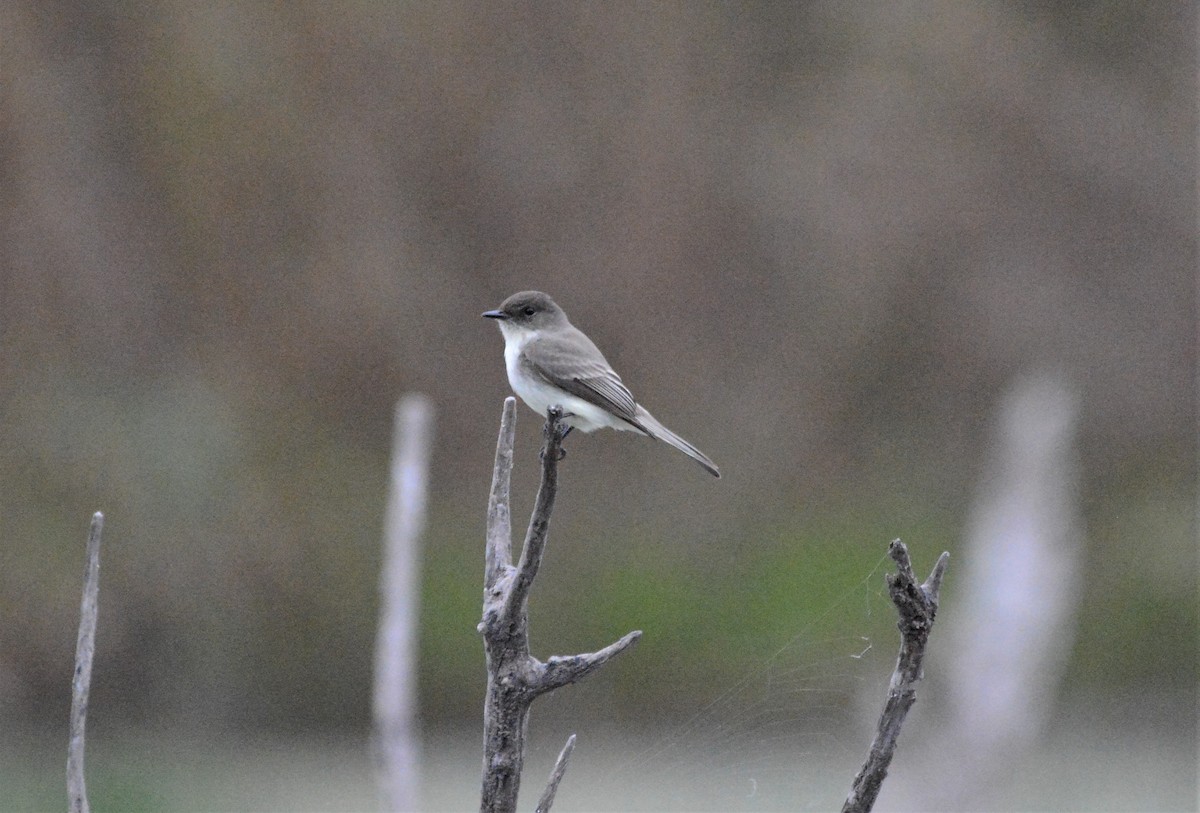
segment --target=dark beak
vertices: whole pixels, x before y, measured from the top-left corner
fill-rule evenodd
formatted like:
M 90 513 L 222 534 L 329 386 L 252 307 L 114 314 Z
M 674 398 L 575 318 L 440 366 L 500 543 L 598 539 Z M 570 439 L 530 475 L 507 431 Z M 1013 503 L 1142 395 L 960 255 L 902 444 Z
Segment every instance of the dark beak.
M 500 310 L 489 310 L 481 314 L 482 317 L 501 320 L 505 320 L 509 319 L 509 315 Z

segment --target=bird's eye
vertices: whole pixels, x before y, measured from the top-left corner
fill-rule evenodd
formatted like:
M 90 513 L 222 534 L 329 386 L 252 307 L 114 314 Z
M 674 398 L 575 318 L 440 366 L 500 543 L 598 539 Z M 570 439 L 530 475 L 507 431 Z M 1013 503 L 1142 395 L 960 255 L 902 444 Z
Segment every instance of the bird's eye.
M 524 315 L 528 317 L 532 317 L 535 313 L 535 309 L 531 306 L 526 306 L 523 310 Z

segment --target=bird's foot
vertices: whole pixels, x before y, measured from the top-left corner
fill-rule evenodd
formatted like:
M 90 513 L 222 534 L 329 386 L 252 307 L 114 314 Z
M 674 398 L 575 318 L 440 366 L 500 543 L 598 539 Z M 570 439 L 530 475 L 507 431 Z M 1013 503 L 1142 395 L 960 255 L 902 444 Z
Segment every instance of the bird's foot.
M 558 434 L 558 442 L 559 446 L 557 460 L 561 461 L 566 455 L 566 450 L 561 447 L 562 441 L 569 435 L 574 427 L 565 421 L 574 416 L 574 413 L 566 412 L 559 406 L 552 406 L 548 412 L 548 419 L 543 428 L 543 433 L 548 439 L 552 425 Z M 539 456 L 544 461 L 544 449 Z
M 567 453 L 566 450 L 560 447 L 558 450 L 558 454 L 556 460 L 560 461 L 564 459 Z M 545 457 L 545 451 L 544 449 L 539 452 L 539 459 L 544 461 Z

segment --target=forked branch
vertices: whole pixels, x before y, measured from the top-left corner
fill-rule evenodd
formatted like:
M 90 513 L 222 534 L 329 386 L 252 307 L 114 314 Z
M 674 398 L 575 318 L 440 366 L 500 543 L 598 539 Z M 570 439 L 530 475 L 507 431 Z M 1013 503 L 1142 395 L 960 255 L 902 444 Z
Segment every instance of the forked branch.
M 529 654 L 527 599 L 544 554 L 557 487 L 557 476 L 564 430 L 561 408 L 551 408 L 544 430 L 541 483 L 517 568 L 512 565 L 510 491 L 515 423 L 515 398 L 505 399 L 488 510 L 483 617 L 478 627 L 484 639 L 488 676 L 485 703 L 485 728 L 481 807 L 483 813 L 510 813 L 515 812 L 523 762 L 529 709 L 535 697 L 581 679 L 639 640 L 640 631 L 631 632 L 616 642 L 594 653 L 552 657 L 545 664 Z M 549 787 L 539 803 L 539 810 L 548 811 L 574 741 L 572 737 L 560 758 Z
M 906 715 L 916 699 L 915 684 L 922 676 L 922 663 L 928 638 L 936 616 L 942 579 L 949 557 L 948 551 L 941 554 L 925 584 L 918 584 L 905 545 L 898 539 L 891 543 L 889 553 L 897 566 L 897 573 L 886 576 L 889 592 L 899 614 L 898 625 L 902 639 L 897 662 L 890 681 L 887 697 L 867 759 L 856 777 L 842 809 L 843 813 L 865 813 L 872 809 L 890 765 Z

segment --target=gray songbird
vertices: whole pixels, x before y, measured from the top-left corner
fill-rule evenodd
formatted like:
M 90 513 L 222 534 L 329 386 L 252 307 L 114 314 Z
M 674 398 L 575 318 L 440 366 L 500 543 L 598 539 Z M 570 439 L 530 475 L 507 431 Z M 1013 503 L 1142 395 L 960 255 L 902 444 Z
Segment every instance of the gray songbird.
M 636 402 L 632 394 L 592 341 L 569 321 L 564 311 L 546 294 L 534 290 L 510 295 L 497 309 L 484 312 L 482 316 L 497 320 L 505 341 L 505 359 L 508 378 L 513 391 L 536 412 L 544 417 L 551 406 L 560 406 L 564 412 L 563 424 L 587 433 L 605 427 L 647 435 L 669 444 L 695 460 L 714 476 L 721 477 L 718 468 L 705 454 L 667 428 Z

